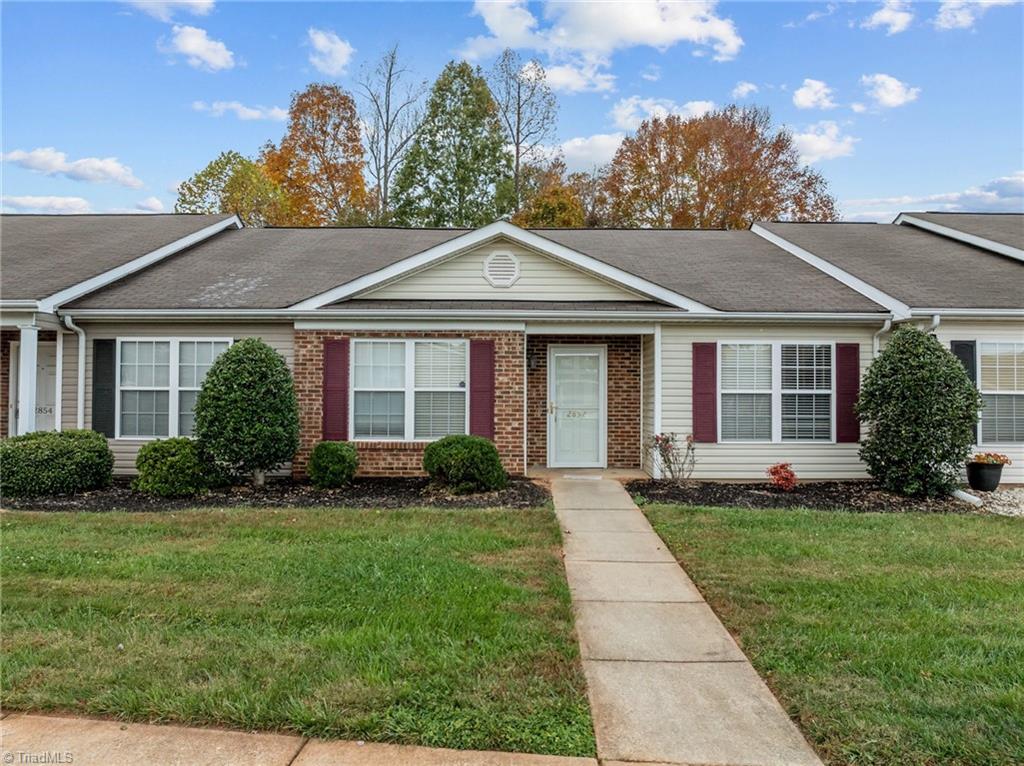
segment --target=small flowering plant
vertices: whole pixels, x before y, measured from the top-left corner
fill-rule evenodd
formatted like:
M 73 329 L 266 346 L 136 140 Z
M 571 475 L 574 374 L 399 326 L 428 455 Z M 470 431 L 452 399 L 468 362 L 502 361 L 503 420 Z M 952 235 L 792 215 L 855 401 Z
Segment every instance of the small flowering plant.
M 771 485 L 775 488 L 785 492 L 791 492 L 797 485 L 797 477 L 792 468 L 790 463 L 778 463 L 769 467 L 766 471 L 768 477 Z
M 695 441 L 693 435 L 688 435 L 683 441 L 674 433 L 660 433 L 652 437 L 651 449 L 654 459 L 662 468 L 669 479 L 675 482 L 680 483 L 689 479 L 695 467 Z
M 976 463 L 1002 465 L 1009 465 L 1013 463 L 1008 456 L 1000 453 L 988 452 L 986 453 L 975 453 L 969 462 Z

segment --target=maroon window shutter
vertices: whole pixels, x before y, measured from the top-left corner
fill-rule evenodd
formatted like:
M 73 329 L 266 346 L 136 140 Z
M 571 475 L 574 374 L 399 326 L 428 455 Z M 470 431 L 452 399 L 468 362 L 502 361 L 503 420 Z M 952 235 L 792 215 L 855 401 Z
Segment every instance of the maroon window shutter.
M 349 338 L 324 340 L 323 355 L 323 365 L 322 436 L 324 440 L 341 441 L 348 440 Z
M 693 436 L 696 442 L 709 443 L 717 442 L 717 344 L 713 342 L 694 342 L 692 346 L 692 383 L 693 387 L 692 402 Z
M 470 401 L 469 430 L 470 434 L 494 440 L 495 380 L 495 342 L 491 340 L 470 340 Z
M 837 343 L 835 347 L 836 405 L 836 441 L 840 443 L 855 443 L 860 441 L 860 424 L 854 409 L 859 394 L 860 372 L 860 352 L 858 343 Z

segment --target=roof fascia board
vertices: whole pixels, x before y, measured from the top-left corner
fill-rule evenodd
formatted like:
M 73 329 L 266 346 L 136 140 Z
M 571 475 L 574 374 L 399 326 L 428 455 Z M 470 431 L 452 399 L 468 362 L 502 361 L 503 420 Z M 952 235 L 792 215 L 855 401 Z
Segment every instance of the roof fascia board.
M 901 213 L 893 223 L 897 225 L 909 225 L 983 249 L 987 250 L 1024 262 L 1024 250 L 989 239 L 967 233 L 954 228 L 922 219 L 911 214 Z
M 953 318 L 959 317 L 1000 319 L 1005 318 L 1011 319 L 1015 318 L 1024 319 L 1024 309 L 960 308 L 913 308 L 911 312 L 913 318 L 938 315 Z
M 384 284 L 501 236 L 554 258 L 566 262 L 620 286 L 687 311 L 716 312 L 712 308 L 644 279 L 504 221 L 497 221 L 411 256 L 384 268 L 363 276 L 294 304 L 290 308 L 298 310 L 316 309 Z
M 820 257 L 769 231 L 755 222 L 749 229 L 754 233 L 791 254 L 878 304 L 887 308 L 897 319 L 911 316 L 910 306 Z
M 460 309 L 402 309 L 384 310 L 380 309 L 357 312 L 349 310 L 243 309 L 66 309 L 59 312 L 62 316 L 70 316 L 76 319 L 97 321 L 146 320 L 230 320 L 247 319 L 273 321 L 295 321 L 321 319 L 343 320 L 348 319 L 445 318 L 486 319 L 547 319 L 585 321 L 599 320 L 606 321 L 807 321 L 831 322 L 836 321 L 875 322 L 891 317 L 885 312 L 692 312 L 678 310 L 656 311 L 622 311 L 578 310 L 564 311 L 507 309 L 496 311 Z
M 240 229 L 244 226 L 236 214 L 223 220 L 210 225 L 114 268 L 57 292 L 39 301 L 39 310 L 52 313 L 60 306 L 137 272 L 229 228 Z

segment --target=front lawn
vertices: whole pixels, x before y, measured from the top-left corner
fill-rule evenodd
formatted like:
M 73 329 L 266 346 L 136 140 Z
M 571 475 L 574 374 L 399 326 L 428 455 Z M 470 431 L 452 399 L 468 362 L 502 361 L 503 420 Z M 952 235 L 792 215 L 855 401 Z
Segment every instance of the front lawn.
M 1007 518 L 919 514 L 852 514 L 798 511 L 691 508 L 664 505 L 645 508 L 648 517 L 816 748 L 830 764 L 1020 764 L 1024 755 L 1024 522 Z
M 549 510 L 234 510 L 125 514 L 2 514 L 3 642 L 3 706 L 8 709 L 65 711 L 143 721 L 164 721 L 298 732 L 325 737 L 573 755 L 593 755 L 594 741 L 554 516 Z

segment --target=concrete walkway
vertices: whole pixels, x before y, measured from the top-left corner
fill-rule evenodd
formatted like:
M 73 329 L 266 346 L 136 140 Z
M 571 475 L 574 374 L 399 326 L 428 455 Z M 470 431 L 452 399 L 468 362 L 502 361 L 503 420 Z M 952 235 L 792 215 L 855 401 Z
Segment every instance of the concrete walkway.
M 566 572 L 572 595 L 596 735 L 598 756 L 603 764 L 629 763 L 737 766 L 820 766 L 820 761 L 662 541 L 618 481 L 564 478 L 553 481 L 554 504 L 563 533 Z
M 342 741 L 311 740 L 300 736 L 244 732 L 165 725 L 129 724 L 112 721 L 13 713 L 0 720 L 0 761 L 4 764 L 61 763 L 77 766 L 110 766 L 114 764 L 136 764 L 153 766 L 598 766 L 594 759 L 561 757 L 495 752 L 468 751 Z

